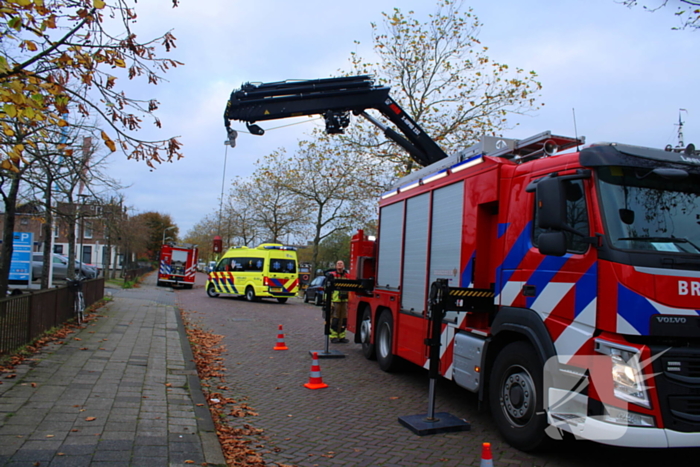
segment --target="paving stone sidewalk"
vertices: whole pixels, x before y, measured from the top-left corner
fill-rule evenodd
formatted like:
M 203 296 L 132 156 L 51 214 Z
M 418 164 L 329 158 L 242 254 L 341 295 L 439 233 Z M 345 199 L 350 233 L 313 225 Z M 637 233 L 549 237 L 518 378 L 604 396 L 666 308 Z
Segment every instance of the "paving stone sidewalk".
M 0 373 L 0 466 L 135 466 L 222 465 L 226 464 L 201 389 L 172 290 L 156 287 L 153 273 L 139 289 L 105 289 L 115 299 L 97 312 L 99 317 L 65 339 L 63 344 L 51 344 L 16 368 L 16 378 Z

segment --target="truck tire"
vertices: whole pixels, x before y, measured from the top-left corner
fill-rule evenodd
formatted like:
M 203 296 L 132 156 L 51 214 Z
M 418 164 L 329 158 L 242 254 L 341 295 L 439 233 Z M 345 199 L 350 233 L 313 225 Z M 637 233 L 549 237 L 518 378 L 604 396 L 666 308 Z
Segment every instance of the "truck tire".
M 283 304 L 287 302 L 288 300 L 288 298 L 286 297 L 278 297 L 277 299 L 280 304 Z
M 397 368 L 398 358 L 392 354 L 393 326 L 393 318 L 390 311 L 386 310 L 380 315 L 377 321 L 375 335 L 375 340 L 376 356 L 380 369 L 386 372 L 392 372 Z
M 251 286 L 248 286 L 245 291 L 245 297 L 247 301 L 252 302 L 256 301 L 257 299 L 254 290 Z
M 523 451 L 531 451 L 536 449 L 549 439 L 545 432 L 548 425 L 546 415 L 543 409 L 543 365 L 530 343 L 519 341 L 508 345 L 499 352 L 493 365 L 489 381 L 489 403 L 493 417 L 504 439 L 512 446 Z
M 371 343 L 372 332 L 371 311 L 369 306 L 365 306 L 362 313 L 362 317 L 360 325 L 360 341 L 362 345 L 362 351 L 365 358 L 369 360 L 376 360 L 376 348 L 374 343 Z
M 212 298 L 215 298 L 219 296 L 219 295 L 216 291 L 214 284 L 212 284 L 210 283 L 207 287 L 207 295 Z

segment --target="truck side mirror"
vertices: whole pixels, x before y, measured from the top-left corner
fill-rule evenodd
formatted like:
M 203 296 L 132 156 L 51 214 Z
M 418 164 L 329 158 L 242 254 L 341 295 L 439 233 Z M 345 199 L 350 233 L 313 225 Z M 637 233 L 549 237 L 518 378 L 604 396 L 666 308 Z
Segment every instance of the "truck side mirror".
M 536 199 L 538 228 L 547 229 L 561 230 L 566 229 L 566 201 L 563 195 L 563 190 L 560 178 L 545 178 L 539 181 L 536 186 Z
M 563 256 L 567 253 L 566 237 L 564 231 L 553 231 L 549 232 L 545 232 L 540 234 L 538 238 L 538 248 L 540 252 L 545 255 L 556 256 Z

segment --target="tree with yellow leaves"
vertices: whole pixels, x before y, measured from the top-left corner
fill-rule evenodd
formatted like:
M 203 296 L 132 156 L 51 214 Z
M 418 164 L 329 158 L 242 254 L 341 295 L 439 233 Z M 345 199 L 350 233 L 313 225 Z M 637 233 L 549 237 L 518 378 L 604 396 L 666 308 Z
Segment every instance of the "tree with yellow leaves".
M 140 160 L 149 165 L 181 158 L 180 143 L 175 137 L 154 141 L 139 140 L 134 134 L 140 127 L 144 117 L 152 118 L 154 124 L 160 128 L 161 122 L 153 113 L 159 108 L 156 100 L 142 100 L 129 97 L 118 85 L 118 78 L 145 79 L 150 84 L 158 84 L 162 79 L 161 74 L 182 63 L 159 56 L 159 50 L 170 51 L 175 45 L 175 38 L 169 31 L 159 37 L 142 40 L 131 30 L 137 14 L 126 0 L 0 0 L 0 126 L 0 169 L 5 207 L 5 226 L 0 277 L 0 297 L 5 293 L 12 249 L 12 234 L 14 227 L 14 205 L 23 168 L 30 163 L 24 154 L 28 146 L 52 145 L 68 157 L 73 157 L 72 151 L 61 138 L 61 129 L 70 125 L 70 116 L 97 118 L 110 129 L 98 132 L 103 144 L 113 152 L 119 147 L 130 159 Z M 171 0 L 174 8 L 180 0 Z

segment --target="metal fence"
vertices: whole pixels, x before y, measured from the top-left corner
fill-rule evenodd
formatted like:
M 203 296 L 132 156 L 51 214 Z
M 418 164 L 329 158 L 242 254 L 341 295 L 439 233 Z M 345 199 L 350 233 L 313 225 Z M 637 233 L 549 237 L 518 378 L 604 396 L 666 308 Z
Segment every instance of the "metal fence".
M 30 342 L 49 329 L 62 324 L 74 317 L 74 290 L 64 287 L 48 289 L 0 299 L 0 356 L 9 353 Z M 82 287 L 86 308 L 101 299 L 104 295 L 104 278 L 99 278 L 84 281 Z

